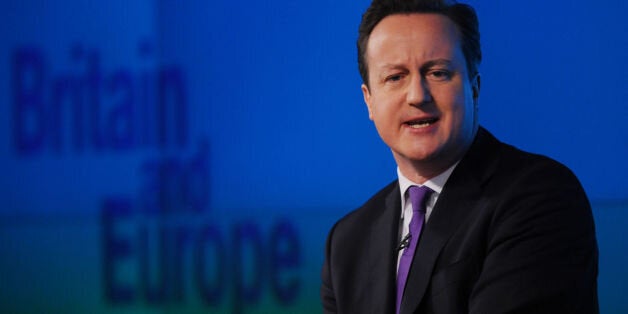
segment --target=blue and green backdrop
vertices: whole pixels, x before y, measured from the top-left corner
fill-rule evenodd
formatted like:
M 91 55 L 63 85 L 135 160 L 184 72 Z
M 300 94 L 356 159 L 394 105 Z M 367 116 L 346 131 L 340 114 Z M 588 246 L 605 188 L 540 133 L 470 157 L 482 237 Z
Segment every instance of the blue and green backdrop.
M 379 139 L 362 102 L 355 47 L 357 26 L 368 1 L 177 1 L 155 0 L 125 1 L 79 1 L 8 0 L 0 5 L 0 313 L 319 313 L 318 288 L 325 236 L 333 223 L 395 177 L 395 167 L 389 151 Z M 578 175 L 592 201 L 600 249 L 599 293 L 602 313 L 627 313 L 628 264 L 624 227 L 628 220 L 628 105 L 627 21 L 623 13 L 628 7 L 624 1 L 610 0 L 601 5 L 590 1 L 550 2 L 537 0 L 524 2 L 472 0 L 480 16 L 484 55 L 479 120 L 503 141 L 561 160 Z

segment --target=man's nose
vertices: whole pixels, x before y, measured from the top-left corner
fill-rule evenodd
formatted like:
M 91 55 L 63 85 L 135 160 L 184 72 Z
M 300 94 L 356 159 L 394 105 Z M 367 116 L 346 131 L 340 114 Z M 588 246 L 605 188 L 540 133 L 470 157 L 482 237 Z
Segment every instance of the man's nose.
M 432 96 L 430 92 L 429 86 L 425 79 L 420 75 L 416 75 L 410 80 L 407 92 L 407 101 L 409 105 L 415 106 L 419 106 L 432 101 Z

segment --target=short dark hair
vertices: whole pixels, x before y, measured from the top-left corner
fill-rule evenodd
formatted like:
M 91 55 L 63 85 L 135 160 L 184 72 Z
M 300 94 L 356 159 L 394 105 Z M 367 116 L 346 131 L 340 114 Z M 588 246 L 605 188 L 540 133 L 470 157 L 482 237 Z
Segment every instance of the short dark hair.
M 368 86 L 368 68 L 366 60 L 366 50 L 369 38 L 376 25 L 387 16 L 397 14 L 428 13 L 434 13 L 444 15 L 453 21 L 456 25 L 461 35 L 461 44 L 467 67 L 469 79 L 472 79 L 477 73 L 479 65 L 481 61 L 481 49 L 480 42 L 479 23 L 476 12 L 471 6 L 454 1 L 440 0 L 373 0 L 371 4 L 363 15 L 359 28 L 359 33 L 357 42 L 358 54 L 358 65 L 360 74 L 364 83 Z

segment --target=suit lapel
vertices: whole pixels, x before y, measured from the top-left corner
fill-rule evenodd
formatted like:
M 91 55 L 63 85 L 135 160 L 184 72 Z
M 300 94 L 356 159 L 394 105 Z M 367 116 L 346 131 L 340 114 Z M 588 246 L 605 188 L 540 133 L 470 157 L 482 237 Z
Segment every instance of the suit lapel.
M 365 283 L 369 292 L 369 306 L 363 310 L 369 313 L 394 313 L 395 305 L 396 261 L 396 250 L 400 212 L 400 195 L 398 183 L 395 182 L 395 187 L 386 197 L 384 201 L 384 208 L 377 209 L 380 213 L 373 225 L 369 233 L 369 238 L 366 244 L 369 245 L 368 252 L 368 279 Z
M 481 202 L 481 185 L 492 173 L 495 164 L 496 150 L 498 141 L 483 129 L 480 129 L 474 143 L 452 174 L 442 192 L 428 222 L 425 226 L 418 244 L 409 274 L 401 307 L 401 314 L 413 313 L 419 306 L 423 299 L 428 286 L 439 254 L 451 236 Z

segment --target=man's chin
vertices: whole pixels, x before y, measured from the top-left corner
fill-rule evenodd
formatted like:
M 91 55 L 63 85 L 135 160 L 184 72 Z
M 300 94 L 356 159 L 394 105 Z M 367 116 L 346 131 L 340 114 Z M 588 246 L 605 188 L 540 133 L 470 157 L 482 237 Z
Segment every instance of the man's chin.
M 393 153 L 394 156 L 397 163 L 404 163 L 420 165 L 423 164 L 428 164 L 432 163 L 437 159 L 434 152 L 432 151 L 421 149 L 422 150 L 407 151 L 399 153 Z

